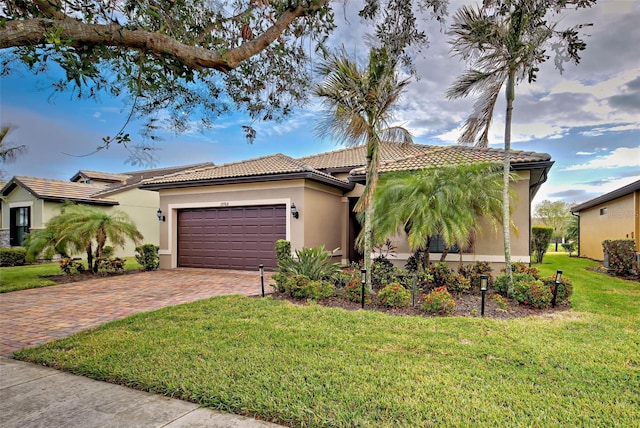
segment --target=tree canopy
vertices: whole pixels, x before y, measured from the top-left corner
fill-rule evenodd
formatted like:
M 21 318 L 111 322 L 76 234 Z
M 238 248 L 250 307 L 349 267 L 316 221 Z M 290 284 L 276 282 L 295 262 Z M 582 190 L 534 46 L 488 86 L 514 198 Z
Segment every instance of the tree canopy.
M 346 6 L 347 1 L 313 0 L 162 0 L 157 1 L 137 0 L 96 1 L 78 0 L 44 0 L 28 1 L 8 0 L 0 8 L 0 49 L 3 53 L 1 73 L 9 73 L 23 63 L 34 74 L 42 73 L 52 64 L 58 64 L 64 71 L 66 77 L 53 85 L 57 90 L 72 90 L 80 97 L 97 97 L 101 91 L 128 97 L 133 115 L 147 119 L 146 136 L 153 138 L 159 111 L 168 115 L 168 126 L 177 131 L 184 130 L 196 116 L 205 127 L 220 114 L 239 109 L 247 112 L 255 120 L 277 119 L 289 113 L 292 107 L 306 98 L 311 71 L 309 60 L 315 52 L 323 56 L 329 51 L 328 38 L 334 27 L 334 8 Z M 438 20 L 445 16 L 447 0 L 365 0 L 359 16 L 374 26 L 376 42 L 408 65 L 411 61 L 409 49 L 426 43 L 426 36 L 418 27 L 419 11 L 429 10 Z M 104 139 L 107 146 L 110 141 L 129 142 L 129 136 L 122 130 L 117 136 Z

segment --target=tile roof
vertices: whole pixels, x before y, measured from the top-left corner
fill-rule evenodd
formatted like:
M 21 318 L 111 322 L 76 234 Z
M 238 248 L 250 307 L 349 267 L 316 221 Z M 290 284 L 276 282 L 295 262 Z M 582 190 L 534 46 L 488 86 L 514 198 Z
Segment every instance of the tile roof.
M 103 196 L 119 192 L 125 190 L 137 187 L 143 180 L 188 171 L 195 169 L 209 167 L 215 165 L 211 162 L 205 162 L 205 163 L 168 167 L 157 169 L 153 169 L 127 172 L 111 175 L 119 175 L 127 177 L 125 181 L 121 183 L 114 184 L 98 191 L 95 195 L 98 196 Z
M 324 180 L 342 184 L 347 184 L 347 182 L 317 170 L 306 164 L 303 161 L 294 159 L 285 155 L 279 153 L 277 154 L 236 162 L 202 168 L 193 169 L 185 172 L 181 172 L 143 181 L 144 186 L 160 184 L 209 181 L 216 180 L 232 179 L 244 177 L 260 177 L 301 173 L 308 173 Z
M 331 169 L 352 168 L 362 166 L 366 164 L 366 146 L 356 146 L 348 148 L 322 153 L 301 158 L 299 160 L 317 169 Z M 383 143 L 381 151 L 381 158 L 382 162 L 402 159 L 410 156 L 419 154 L 438 147 L 438 146 L 423 145 L 417 144 L 399 144 Z
M 23 187 L 39 199 L 60 201 L 67 200 L 96 204 L 111 205 L 118 205 L 117 201 L 112 199 L 95 197 L 96 187 L 86 184 L 23 176 L 14 176 L 10 182 L 6 184 L 2 190 L 2 194 L 6 196 L 11 192 L 16 185 Z
M 504 156 L 504 150 L 500 149 L 474 147 L 468 146 L 454 145 L 456 146 L 432 146 L 418 154 L 397 160 L 383 161 L 379 169 L 380 173 L 386 172 L 424 169 L 455 165 L 478 163 L 502 163 Z M 511 164 L 523 164 L 535 162 L 543 162 L 548 161 L 552 158 L 549 154 L 526 151 L 511 151 Z M 361 175 L 365 173 L 364 166 L 351 171 L 351 175 Z
M 124 183 L 130 176 L 125 173 L 111 173 L 95 171 L 83 170 L 79 170 L 71 179 L 71 181 L 76 181 L 77 178 L 81 177 L 85 177 L 86 179 L 102 181 L 113 182 L 119 182 Z

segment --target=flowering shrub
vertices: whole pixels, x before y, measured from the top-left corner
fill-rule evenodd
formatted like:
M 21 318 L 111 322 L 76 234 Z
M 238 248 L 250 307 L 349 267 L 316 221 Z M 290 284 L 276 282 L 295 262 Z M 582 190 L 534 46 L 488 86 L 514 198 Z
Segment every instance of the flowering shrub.
M 320 300 L 325 299 L 334 295 L 335 293 L 335 285 L 329 281 L 325 280 L 315 280 L 309 282 L 306 287 L 305 291 L 306 297 L 316 300 Z
M 513 297 L 518 303 L 538 309 L 545 308 L 550 306 L 552 297 L 551 291 L 541 280 L 536 280 L 532 281 L 524 281 L 514 284 L 514 292 Z
M 504 297 L 499 294 L 494 294 L 492 298 L 492 300 L 500 309 L 507 310 L 509 306 L 507 302 Z
M 619 240 L 606 240 L 602 242 L 606 261 L 608 259 L 608 268 L 616 275 L 622 276 L 631 274 L 636 251 L 635 241 L 631 239 L 623 239 Z
M 404 287 L 398 283 L 394 283 L 386 286 L 378 292 L 378 298 L 379 302 L 385 306 L 392 307 L 406 307 L 410 306 L 411 302 L 411 292 Z
M 512 263 L 512 274 L 522 273 L 531 275 L 535 280 L 540 279 L 540 275 L 538 269 L 534 267 L 528 266 L 527 264 L 519 262 Z M 506 271 L 503 268 L 502 272 Z
M 345 285 L 345 295 L 348 300 L 354 302 L 361 302 L 362 296 L 362 284 L 360 278 L 353 278 L 349 283 Z M 365 303 L 370 303 L 370 299 L 369 294 L 370 290 L 368 286 L 365 285 Z
M 302 275 L 294 275 L 289 277 L 288 281 L 284 282 L 285 290 L 291 297 L 296 298 L 306 298 L 306 288 L 310 280 L 308 276 Z
M 569 278 L 563 277 L 562 278 L 558 288 L 556 299 L 556 303 L 564 302 L 569 300 L 573 291 L 572 281 Z M 541 279 L 544 284 L 548 287 L 552 293 L 555 286 L 555 275 Z
M 434 313 L 451 314 L 455 310 L 456 304 L 454 300 L 451 296 L 446 287 L 439 287 L 425 295 L 422 305 L 422 310 L 429 313 Z
M 461 275 L 470 280 L 470 291 L 478 293 L 480 292 L 481 280 L 481 275 L 488 275 L 488 286 L 492 285 L 493 281 L 492 274 L 491 276 L 492 268 L 488 262 L 476 262 L 471 265 L 461 266 L 458 271 Z

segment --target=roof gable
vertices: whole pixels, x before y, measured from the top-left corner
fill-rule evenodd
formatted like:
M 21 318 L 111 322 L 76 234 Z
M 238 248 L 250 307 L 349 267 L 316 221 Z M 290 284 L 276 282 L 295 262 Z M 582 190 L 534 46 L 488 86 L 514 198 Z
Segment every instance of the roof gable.
M 640 179 L 634 182 L 610 192 L 592 199 L 581 204 L 572 207 L 570 212 L 579 212 L 583 210 L 588 209 L 600 204 L 606 203 L 611 201 L 628 195 L 636 191 L 640 191 Z
M 91 204 L 106 205 L 118 205 L 118 202 L 112 199 L 95 197 L 96 188 L 90 185 L 79 183 L 23 176 L 14 176 L 10 182 L 6 184 L 2 190 L 2 195 L 7 196 L 18 186 L 24 188 L 39 199 L 54 201 L 63 201 L 67 200 Z
M 345 181 L 338 179 L 330 175 L 317 170 L 302 162 L 279 153 L 272 155 L 236 162 L 195 169 L 189 171 L 181 172 L 143 181 L 143 187 L 152 187 L 160 185 L 187 183 L 212 184 L 250 178 L 252 181 L 269 180 L 276 178 L 312 178 L 344 186 L 350 185 Z

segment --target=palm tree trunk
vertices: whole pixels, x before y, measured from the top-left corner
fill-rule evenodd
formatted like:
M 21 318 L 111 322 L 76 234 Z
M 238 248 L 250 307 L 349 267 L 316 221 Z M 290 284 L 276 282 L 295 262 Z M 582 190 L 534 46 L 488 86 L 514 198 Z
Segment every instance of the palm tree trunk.
M 503 230 L 505 263 L 505 269 L 508 280 L 507 295 L 512 296 L 514 289 L 511 261 L 510 234 L 510 209 L 509 205 L 510 165 L 511 126 L 512 119 L 513 103 L 515 96 L 515 70 L 510 70 L 505 91 L 507 104 L 506 109 L 504 145 L 503 182 Z
M 89 270 L 93 270 L 93 254 L 91 242 L 90 241 L 87 247 L 86 246 L 87 260 L 87 269 Z
M 442 253 L 441 252 L 440 262 L 445 262 L 450 249 L 450 247 L 445 245 L 445 246 Z

